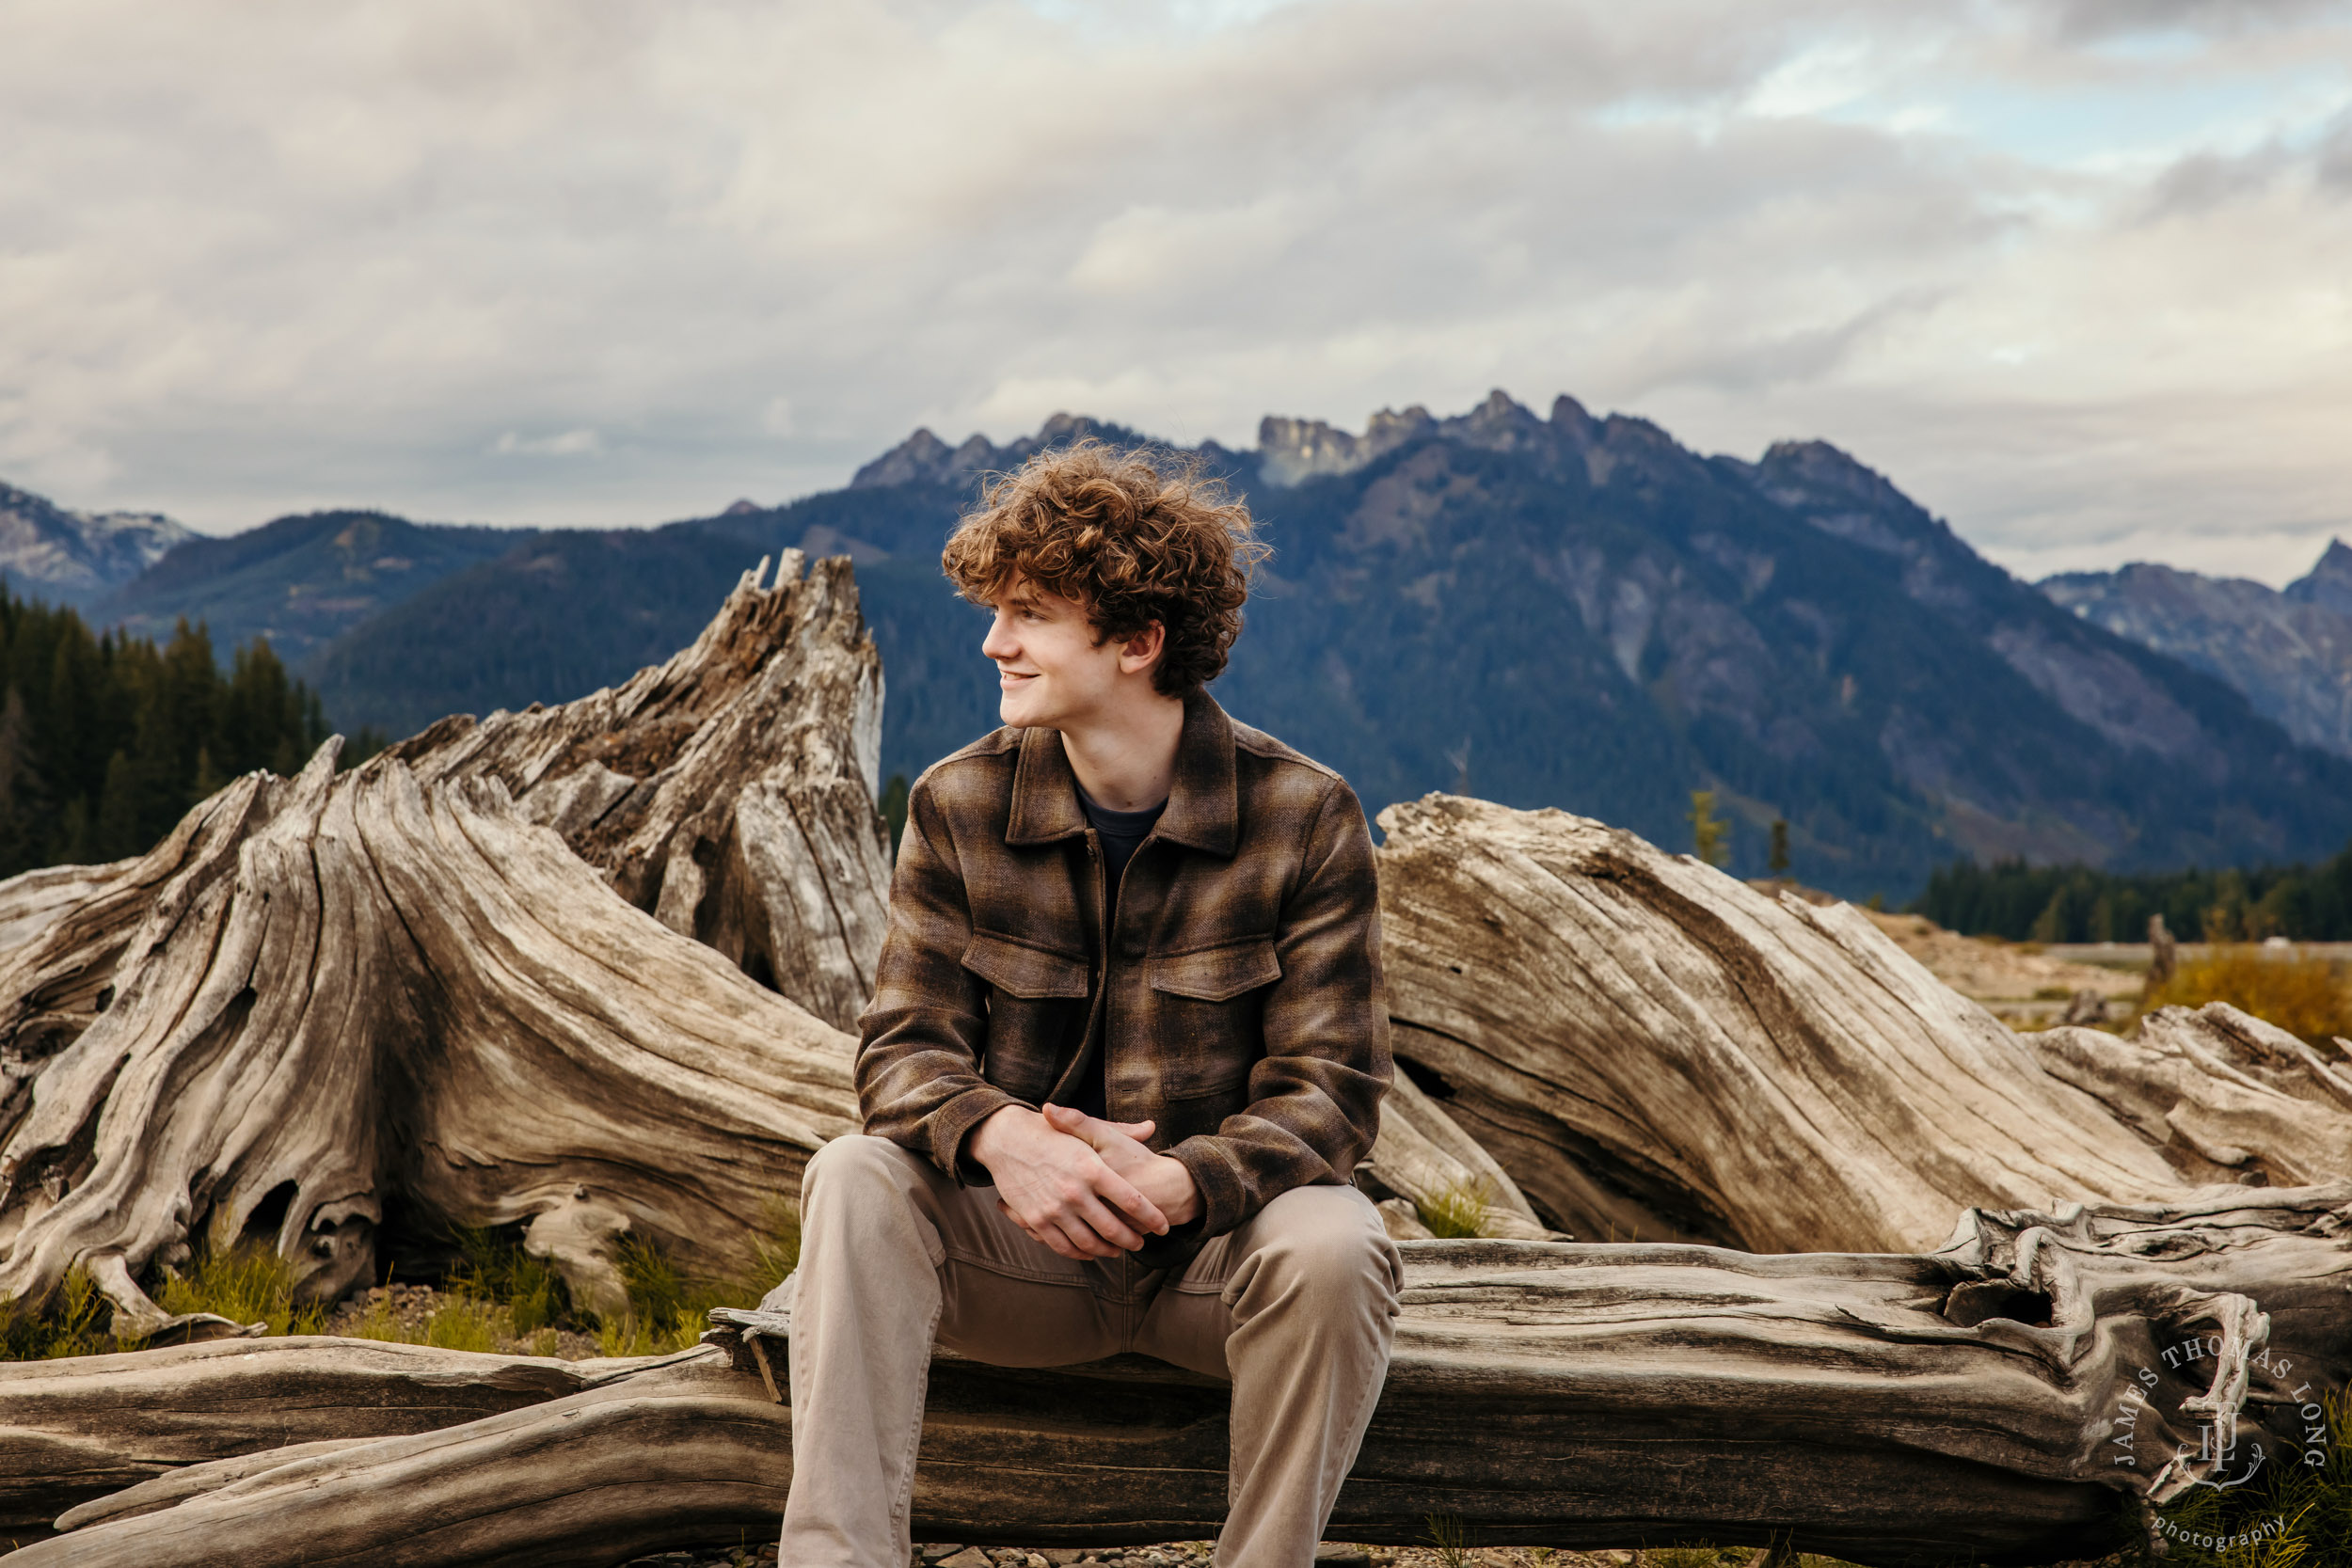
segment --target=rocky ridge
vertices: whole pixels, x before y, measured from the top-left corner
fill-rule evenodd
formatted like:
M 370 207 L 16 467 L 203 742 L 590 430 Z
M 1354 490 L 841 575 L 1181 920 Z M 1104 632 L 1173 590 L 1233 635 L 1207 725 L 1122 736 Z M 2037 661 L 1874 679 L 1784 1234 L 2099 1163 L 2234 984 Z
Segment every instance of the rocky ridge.
M 2135 562 L 2113 572 L 2059 574 L 2038 584 L 2043 594 L 2089 623 L 2216 676 L 2242 692 L 2254 707 L 2303 743 L 2352 757 L 2352 548 L 2334 539 L 2308 575 L 2281 591 L 2249 579 L 2209 577 L 2150 562 Z
M 125 512 L 89 513 L 69 510 L 29 492 L 0 483 L 0 573 L 18 594 L 81 607 L 142 572 L 180 543 L 199 537 L 184 526 L 160 514 Z

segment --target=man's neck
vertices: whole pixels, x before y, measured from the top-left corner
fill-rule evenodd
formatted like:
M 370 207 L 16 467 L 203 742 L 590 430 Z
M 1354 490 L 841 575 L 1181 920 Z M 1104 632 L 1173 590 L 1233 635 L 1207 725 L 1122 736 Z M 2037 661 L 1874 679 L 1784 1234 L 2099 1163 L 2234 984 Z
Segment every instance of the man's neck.
M 1152 693 L 1149 700 L 1124 705 L 1114 715 L 1060 730 L 1066 756 L 1079 787 L 1100 806 L 1112 811 L 1142 811 L 1161 803 L 1168 797 L 1184 713 L 1183 701 Z

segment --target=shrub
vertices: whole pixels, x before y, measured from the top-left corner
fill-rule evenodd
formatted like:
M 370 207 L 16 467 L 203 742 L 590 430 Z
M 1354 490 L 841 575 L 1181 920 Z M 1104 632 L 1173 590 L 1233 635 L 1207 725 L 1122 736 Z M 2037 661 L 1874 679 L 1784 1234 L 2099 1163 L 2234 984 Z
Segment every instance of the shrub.
M 630 1303 L 620 1320 L 601 1324 L 598 1335 L 600 1354 L 615 1356 L 664 1354 L 694 1344 L 707 1324 L 707 1313 L 714 1307 L 751 1307 L 797 1265 L 800 1237 L 797 1212 L 782 1201 L 773 1201 L 763 1211 L 749 1269 L 724 1277 L 701 1277 L 688 1274 L 649 1240 L 632 1235 L 622 1237 L 616 1259 Z
M 2338 1036 L 2352 1037 L 2352 994 L 2330 962 L 2323 958 L 2270 952 L 2246 945 L 2218 946 L 2204 959 L 2184 962 L 2149 1001 L 2149 1006 L 2178 1005 L 2194 1007 L 2220 1000 L 2316 1044 Z

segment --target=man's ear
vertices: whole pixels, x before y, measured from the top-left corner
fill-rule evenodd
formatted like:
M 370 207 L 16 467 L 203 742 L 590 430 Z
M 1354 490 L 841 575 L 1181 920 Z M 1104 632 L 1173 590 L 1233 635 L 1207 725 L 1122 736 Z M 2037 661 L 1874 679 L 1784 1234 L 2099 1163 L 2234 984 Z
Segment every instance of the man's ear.
M 1121 673 L 1136 673 L 1149 669 L 1164 650 L 1166 638 L 1163 623 L 1152 621 L 1137 633 L 1124 641 L 1121 647 L 1120 662 Z

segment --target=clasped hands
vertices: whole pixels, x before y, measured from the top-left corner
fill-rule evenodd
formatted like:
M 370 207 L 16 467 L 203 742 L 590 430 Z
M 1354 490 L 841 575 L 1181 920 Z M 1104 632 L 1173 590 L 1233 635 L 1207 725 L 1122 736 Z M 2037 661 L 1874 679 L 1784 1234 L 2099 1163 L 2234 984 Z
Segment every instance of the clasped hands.
M 1161 1235 L 1197 1216 L 1200 1200 L 1189 1171 L 1180 1160 L 1154 1152 L 1141 1141 L 1152 1132 L 1153 1122 L 1118 1123 L 1090 1117 L 1072 1107 L 1048 1104 L 1041 1113 L 1021 1105 L 1004 1106 L 975 1126 L 967 1144 L 972 1157 L 990 1171 L 999 1193 L 999 1207 L 1031 1237 L 1063 1257 L 1076 1259 L 1110 1258 L 1144 1245 L 1145 1234 Z

